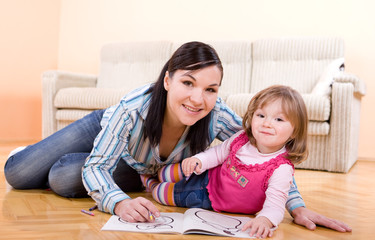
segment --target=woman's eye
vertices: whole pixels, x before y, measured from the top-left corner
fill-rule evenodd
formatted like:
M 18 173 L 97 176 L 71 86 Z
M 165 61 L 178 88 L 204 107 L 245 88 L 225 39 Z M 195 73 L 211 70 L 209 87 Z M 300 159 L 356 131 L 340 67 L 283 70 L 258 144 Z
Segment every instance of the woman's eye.
M 207 91 L 209 92 L 216 93 L 217 92 L 216 89 L 212 88 L 208 88 Z
M 183 84 L 187 86 L 191 86 L 194 84 L 190 81 L 183 81 Z

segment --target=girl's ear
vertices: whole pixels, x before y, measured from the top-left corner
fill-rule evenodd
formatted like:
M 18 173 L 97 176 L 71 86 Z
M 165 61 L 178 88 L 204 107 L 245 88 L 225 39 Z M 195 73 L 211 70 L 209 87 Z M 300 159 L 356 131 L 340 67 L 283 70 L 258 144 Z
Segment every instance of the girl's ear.
M 164 82 L 163 80 L 165 90 L 168 91 L 170 86 L 169 80 L 170 82 L 169 73 L 167 70 L 164 77 Z

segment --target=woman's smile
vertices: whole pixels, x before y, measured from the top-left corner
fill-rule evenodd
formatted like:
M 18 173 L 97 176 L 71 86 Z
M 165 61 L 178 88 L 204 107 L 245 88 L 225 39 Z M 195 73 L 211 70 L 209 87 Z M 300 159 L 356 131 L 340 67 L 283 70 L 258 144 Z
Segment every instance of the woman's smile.
M 196 108 L 188 106 L 183 104 L 183 108 L 184 107 L 189 111 L 194 112 L 198 112 L 202 110 L 200 108 Z

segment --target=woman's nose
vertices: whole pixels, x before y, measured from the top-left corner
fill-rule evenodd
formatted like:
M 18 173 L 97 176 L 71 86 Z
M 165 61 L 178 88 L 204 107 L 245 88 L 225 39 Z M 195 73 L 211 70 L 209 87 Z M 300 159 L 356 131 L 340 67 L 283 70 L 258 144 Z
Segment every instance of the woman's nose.
M 201 104 L 203 101 L 203 94 L 202 90 L 198 89 L 194 89 L 191 94 L 190 97 L 190 101 L 195 104 Z

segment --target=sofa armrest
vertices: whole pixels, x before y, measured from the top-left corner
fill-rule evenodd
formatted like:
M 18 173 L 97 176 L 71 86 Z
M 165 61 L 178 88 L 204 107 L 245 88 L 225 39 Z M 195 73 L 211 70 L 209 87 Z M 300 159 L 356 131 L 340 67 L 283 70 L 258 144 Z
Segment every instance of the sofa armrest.
M 354 93 L 361 94 L 359 95 L 364 96 L 366 93 L 366 86 L 363 80 L 362 80 L 355 75 L 344 72 L 340 72 L 335 76 L 334 77 L 334 82 L 341 83 L 352 83 L 354 87 Z
M 332 109 L 330 123 L 331 128 L 330 131 L 331 136 L 328 149 L 331 161 L 326 162 L 327 166 L 324 168 L 330 171 L 347 172 L 357 159 L 359 135 L 360 114 L 361 104 L 361 98 L 365 92 L 365 85 L 361 86 L 360 80 L 352 75 L 347 75 L 338 79 L 332 84 Z
M 85 109 L 89 110 L 104 109 L 116 104 L 129 92 L 127 89 L 98 88 L 97 88 L 66 88 L 59 90 L 54 99 L 54 106 L 61 109 Z
M 96 87 L 97 77 L 94 75 L 79 74 L 75 73 L 61 71 L 51 70 L 52 71 L 47 71 L 42 74 L 42 137 L 45 138 L 53 133 L 57 130 L 57 127 L 55 115 L 57 110 L 54 106 L 54 98 L 56 94 L 60 89 L 70 87 Z

